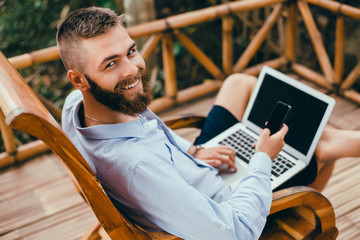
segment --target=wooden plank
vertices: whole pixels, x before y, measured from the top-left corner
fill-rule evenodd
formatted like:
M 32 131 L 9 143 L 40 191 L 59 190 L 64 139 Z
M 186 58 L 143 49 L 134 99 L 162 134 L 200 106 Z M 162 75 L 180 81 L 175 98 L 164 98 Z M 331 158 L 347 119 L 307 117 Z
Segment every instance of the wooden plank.
M 76 205 L 72 208 L 67 209 L 54 215 L 35 221 L 28 225 L 24 225 L 22 228 L 18 228 L 1 236 L 0 240 L 17 239 L 49 239 L 49 235 L 53 237 L 50 239 L 76 239 L 81 237 L 86 231 L 91 224 L 96 221 L 96 218 L 89 207 L 83 201 L 83 203 Z
M 62 211 L 80 203 L 83 203 L 83 200 L 77 192 L 70 179 L 67 176 L 56 181 L 46 183 L 46 179 L 44 179 L 44 184 L 30 191 L 25 192 L 19 195 L 6 200 L 0 201 L 0 234 L 11 231 L 15 229 L 31 223 L 32 222 Z
M 26 162 L 21 168 L 13 167 L 8 171 L 3 171 L 0 175 L 0 201 L 4 201 L 11 198 L 24 193 L 40 186 L 44 184 L 44 179 L 49 183 L 58 179 L 67 176 L 67 173 L 63 166 L 57 161 L 59 161 L 55 155 L 51 154 L 44 154 L 33 160 Z M 24 179 L 32 179 L 28 181 L 24 185 Z

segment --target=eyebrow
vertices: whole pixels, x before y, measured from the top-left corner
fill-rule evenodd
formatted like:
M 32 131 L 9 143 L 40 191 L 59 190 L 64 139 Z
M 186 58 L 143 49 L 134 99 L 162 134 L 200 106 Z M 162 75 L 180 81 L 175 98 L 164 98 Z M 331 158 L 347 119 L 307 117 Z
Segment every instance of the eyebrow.
M 120 55 L 118 54 L 114 54 L 116 55 L 112 55 L 107 57 L 103 59 L 99 66 L 101 66 L 105 63 L 113 59 L 120 57 Z M 137 45 L 136 44 L 135 42 L 129 47 L 128 52 Z

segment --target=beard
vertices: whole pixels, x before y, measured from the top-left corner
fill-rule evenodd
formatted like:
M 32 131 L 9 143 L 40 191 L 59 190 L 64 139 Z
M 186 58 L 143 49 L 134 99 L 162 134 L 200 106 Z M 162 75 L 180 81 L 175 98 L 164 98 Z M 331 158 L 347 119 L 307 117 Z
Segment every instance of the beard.
M 147 70 L 145 69 L 139 69 L 137 75 L 131 78 L 119 81 L 114 88 L 114 90 L 108 90 L 101 87 L 96 83 L 92 79 L 86 75 L 85 76 L 89 83 L 90 87 L 90 92 L 97 101 L 102 104 L 115 111 L 117 111 L 127 115 L 134 116 L 142 113 L 146 110 L 152 99 L 150 85 Z M 142 87 L 143 87 L 143 91 L 135 92 L 127 92 L 124 87 L 134 83 L 139 80 L 141 80 Z

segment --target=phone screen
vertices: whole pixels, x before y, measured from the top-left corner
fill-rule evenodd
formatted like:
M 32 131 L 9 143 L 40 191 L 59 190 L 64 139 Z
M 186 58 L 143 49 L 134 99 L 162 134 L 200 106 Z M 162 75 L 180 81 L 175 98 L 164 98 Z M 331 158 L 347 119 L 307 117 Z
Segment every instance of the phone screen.
M 272 111 L 265 127 L 269 129 L 271 135 L 279 131 L 283 125 L 288 114 L 291 109 L 291 106 L 283 102 L 279 101 L 278 101 L 274 107 Z

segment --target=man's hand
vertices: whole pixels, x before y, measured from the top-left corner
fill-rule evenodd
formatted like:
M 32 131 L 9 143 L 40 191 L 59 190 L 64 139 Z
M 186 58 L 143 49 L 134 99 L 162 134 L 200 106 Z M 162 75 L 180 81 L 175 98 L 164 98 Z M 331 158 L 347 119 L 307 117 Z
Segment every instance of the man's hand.
M 256 152 L 263 152 L 267 154 L 272 160 L 274 160 L 282 149 L 285 144 L 284 139 L 288 131 L 288 127 L 284 124 L 280 130 L 276 133 L 270 136 L 270 130 L 266 128 L 262 130 L 262 131 L 256 144 L 255 143 L 255 148 Z
M 219 167 L 224 163 L 228 165 L 230 169 L 237 170 L 236 166 L 235 165 L 235 152 L 231 147 L 221 145 L 223 146 L 218 146 L 210 148 L 202 148 L 197 151 L 196 158 L 204 161 L 210 165 L 214 167 Z

